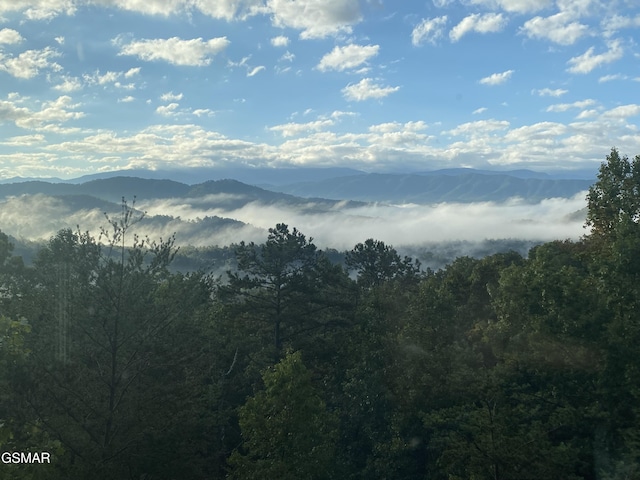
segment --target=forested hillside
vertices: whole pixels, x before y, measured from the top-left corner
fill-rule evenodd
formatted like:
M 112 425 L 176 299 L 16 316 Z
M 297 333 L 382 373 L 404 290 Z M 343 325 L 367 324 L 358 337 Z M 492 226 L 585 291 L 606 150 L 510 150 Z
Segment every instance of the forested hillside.
M 59 231 L 27 266 L 15 255 L 6 235 L 0 235 L 0 450 L 12 452 L 51 452 L 51 464 L 0 464 L 2 478 L 27 479 L 479 479 L 640 479 L 640 155 L 631 160 L 612 149 L 588 195 L 588 234 L 581 241 L 556 241 L 534 247 L 525 258 L 514 251 L 480 258 L 460 257 L 439 271 L 429 270 L 380 241 L 365 238 L 346 254 L 345 265 L 336 263 L 293 226 L 277 224 L 262 244 L 241 242 L 233 247 L 238 268 L 219 281 L 201 272 L 177 273 L 169 268 L 177 250 L 172 239 L 154 241 L 136 237 L 137 213 L 123 204 L 122 216 L 110 218 L 100 237 L 68 230 Z

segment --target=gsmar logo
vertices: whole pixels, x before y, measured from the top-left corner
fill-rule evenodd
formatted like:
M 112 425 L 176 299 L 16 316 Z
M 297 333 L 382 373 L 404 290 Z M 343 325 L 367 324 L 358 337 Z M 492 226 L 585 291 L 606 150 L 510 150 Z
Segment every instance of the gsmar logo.
M 50 463 L 50 452 L 14 452 L 4 451 L 0 457 L 3 464 L 37 464 Z

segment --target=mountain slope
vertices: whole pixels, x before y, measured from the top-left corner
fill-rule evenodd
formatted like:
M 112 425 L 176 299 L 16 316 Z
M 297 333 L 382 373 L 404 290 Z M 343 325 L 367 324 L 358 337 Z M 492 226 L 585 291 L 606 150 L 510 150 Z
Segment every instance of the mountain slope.
M 519 178 L 511 175 L 470 173 L 451 175 L 434 173 L 429 175 L 419 174 L 369 174 L 329 179 L 315 182 L 308 182 L 276 187 L 279 191 L 301 196 L 315 196 L 333 199 L 345 199 L 372 202 L 413 203 L 424 204 L 446 202 L 479 202 L 490 201 L 499 202 L 517 196 L 532 204 L 546 198 L 561 197 L 570 197 L 589 188 L 593 181 L 587 180 L 553 179 L 539 178 Z

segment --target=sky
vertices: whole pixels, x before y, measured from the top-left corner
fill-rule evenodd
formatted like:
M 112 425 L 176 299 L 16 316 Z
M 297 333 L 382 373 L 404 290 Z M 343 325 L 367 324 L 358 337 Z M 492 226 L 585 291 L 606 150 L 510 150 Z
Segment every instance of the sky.
M 373 172 L 405 172 L 457 167 L 547 170 L 596 169 L 613 146 L 631 157 L 640 154 L 640 2 L 634 0 L 291 0 L 0 0 L 0 177 L 74 177 L 99 172 L 132 168 L 169 169 L 210 166 L 347 167 Z

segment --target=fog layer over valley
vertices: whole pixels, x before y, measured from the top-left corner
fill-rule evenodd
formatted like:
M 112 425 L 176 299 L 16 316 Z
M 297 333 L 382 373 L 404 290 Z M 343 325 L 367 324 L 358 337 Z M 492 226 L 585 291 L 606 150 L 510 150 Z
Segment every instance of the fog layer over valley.
M 422 260 L 425 266 L 438 267 L 460 255 L 480 256 L 511 248 L 525 255 L 532 244 L 558 239 L 578 239 L 587 232 L 584 228 L 585 193 L 581 193 L 569 198 L 554 198 L 531 204 L 517 198 L 504 202 L 443 203 L 428 205 L 406 204 L 400 205 L 335 202 L 329 204 L 311 200 L 293 202 L 257 200 L 240 194 L 211 194 L 198 197 L 138 200 L 135 205 L 140 212 L 147 212 L 145 217 L 137 226 L 137 234 L 154 238 L 167 238 L 174 234 L 178 245 L 200 247 L 225 246 L 242 241 L 263 242 L 266 230 L 278 223 L 285 223 L 295 227 L 313 240 L 319 248 L 345 251 L 368 238 L 378 239 Z M 25 194 L 6 198 L 0 204 L 0 221 L 3 231 L 19 240 L 40 241 L 47 240 L 63 228 L 80 229 L 98 237 L 101 228 L 108 225 L 105 213 L 115 219 L 121 211 L 121 205 L 89 196 L 52 196 L 41 194 Z M 510 239 L 497 242 L 487 240 Z
M 503 203 L 488 202 L 476 203 L 443 203 L 432 205 L 418 205 L 414 204 L 398 205 L 372 204 L 348 208 L 339 205 L 328 211 L 312 212 L 284 205 L 265 205 L 258 202 L 251 202 L 240 208 L 231 210 L 216 207 L 204 209 L 196 205 L 185 203 L 183 199 L 171 199 L 159 201 L 145 202 L 139 206 L 151 215 L 160 215 L 164 212 L 170 212 L 184 220 L 196 221 L 200 218 L 211 216 L 228 217 L 265 230 L 280 222 L 292 225 L 313 238 L 315 244 L 322 248 L 350 249 L 356 243 L 368 238 L 374 238 L 399 247 L 414 246 L 430 242 L 469 241 L 503 238 L 531 239 L 544 241 L 569 238 L 576 239 L 584 234 L 584 215 L 578 212 L 586 207 L 585 192 L 568 199 L 562 198 L 548 199 L 536 204 L 528 204 L 516 198 Z M 177 237 L 180 242 L 204 246 L 185 236 L 179 231 Z M 210 240 L 217 239 L 217 234 L 213 231 Z M 238 238 L 246 241 L 255 238 Z

